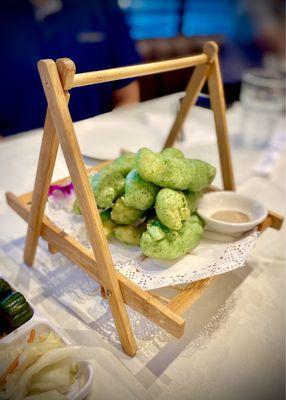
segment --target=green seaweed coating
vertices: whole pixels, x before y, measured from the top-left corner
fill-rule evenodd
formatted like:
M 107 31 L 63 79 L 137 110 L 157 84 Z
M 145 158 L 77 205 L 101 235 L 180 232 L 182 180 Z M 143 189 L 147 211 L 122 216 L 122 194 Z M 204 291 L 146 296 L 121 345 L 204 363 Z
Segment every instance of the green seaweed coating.
M 122 198 L 118 198 L 120 199 L 117 199 L 114 205 L 111 213 L 111 217 L 113 221 L 120 225 L 127 225 L 135 223 L 143 214 L 143 212 L 133 207 L 126 206 L 124 203 Z
M 171 232 L 171 230 L 163 225 L 159 220 L 150 220 L 147 225 L 148 232 L 154 241 L 158 241 L 162 239 L 166 236 L 166 234 Z
M 76 198 L 73 203 L 72 209 L 75 214 L 77 215 L 81 215 L 81 209 L 79 205 L 78 199 Z
M 140 176 L 145 180 L 153 183 L 161 187 L 166 187 L 172 189 L 187 190 L 194 192 L 199 192 L 210 184 L 213 180 L 215 175 L 216 169 L 212 166 L 204 161 L 198 160 L 183 159 L 175 157 L 170 157 L 160 153 L 157 154 L 146 148 L 141 148 L 136 155 L 136 165 Z
M 123 174 L 117 171 L 113 171 L 109 166 L 104 168 L 99 172 L 91 176 L 91 184 L 97 205 L 101 208 L 107 208 L 111 207 L 114 201 L 124 193 L 124 179 Z
M 171 230 L 163 226 L 159 221 L 150 221 L 147 226 L 147 230 L 143 234 L 140 243 L 141 251 L 147 256 L 160 259 L 169 260 L 175 259 L 185 254 L 193 249 L 200 241 L 203 231 L 203 223 L 197 215 L 192 215 L 189 221 L 183 221 L 182 228 L 178 231 Z
M 157 154 L 146 148 L 141 148 L 136 155 L 136 166 L 141 177 L 145 180 L 153 183 L 161 187 L 167 187 L 167 188 L 184 190 L 188 188 L 192 179 L 192 174 L 193 172 L 189 166 L 187 159 L 181 159 L 174 157 L 169 157 L 159 153 Z
M 113 231 L 116 227 L 117 226 L 113 220 L 112 222 L 111 215 L 111 210 L 106 210 L 102 212 L 101 211 L 100 216 L 103 227 L 104 233 L 107 238 L 114 236 Z
M 184 159 L 185 157 L 183 153 L 179 150 L 175 148 L 171 147 L 167 147 L 161 151 L 161 154 L 168 157 L 172 157 L 180 159 Z
M 182 222 L 186 220 L 190 219 L 190 210 L 188 206 L 187 198 L 183 192 L 167 188 L 162 188 L 159 192 L 156 198 L 155 206 L 156 214 L 161 223 L 167 227 L 174 230 L 180 230 L 182 227 Z
M 197 205 L 199 201 L 203 194 L 203 192 L 202 191 L 194 193 L 195 192 L 190 192 L 186 191 L 184 193 L 190 213 L 191 214 L 196 211 Z
M 82 214 L 78 199 L 76 198 L 73 203 L 72 210 L 76 215 L 80 215 Z M 91 185 L 91 183 L 92 175 L 88 175 L 88 178 Z
M 141 238 L 143 232 L 146 227 L 142 224 L 138 226 L 127 225 L 121 226 L 117 226 L 114 230 L 114 234 L 117 239 L 122 242 L 129 245 L 135 245 L 139 246 Z
M 91 176 L 91 183 L 93 192 L 98 206 L 102 208 L 107 208 L 111 207 L 114 201 L 124 193 L 124 177 L 134 168 L 135 162 L 135 154 L 126 154 L 121 156 L 116 159 L 110 164 L 104 168 L 96 174 Z
M 139 174 L 137 170 L 133 169 L 127 176 L 125 180 L 125 194 L 123 198 L 125 205 L 136 208 L 143 211 L 148 209 L 154 204 L 159 188 L 155 185 L 142 179 Z
M 216 168 L 209 164 L 209 163 L 199 160 L 194 159 L 190 160 L 187 160 L 187 161 L 192 172 L 192 179 L 189 186 L 188 185 L 188 190 L 192 192 L 199 192 L 203 189 L 210 185 L 214 178 L 216 173 Z
M 127 153 L 117 158 L 108 166 L 112 171 L 121 173 L 124 177 L 133 169 L 135 168 L 135 154 L 131 153 Z
M 117 158 L 110 164 L 105 167 L 97 173 L 93 175 L 89 175 L 89 178 L 92 188 L 97 205 L 101 208 L 107 208 L 111 207 L 114 201 L 124 193 L 124 177 L 134 168 L 135 164 L 135 154 L 132 153 L 123 155 Z M 73 212 L 78 215 L 82 214 L 77 198 L 73 205 Z

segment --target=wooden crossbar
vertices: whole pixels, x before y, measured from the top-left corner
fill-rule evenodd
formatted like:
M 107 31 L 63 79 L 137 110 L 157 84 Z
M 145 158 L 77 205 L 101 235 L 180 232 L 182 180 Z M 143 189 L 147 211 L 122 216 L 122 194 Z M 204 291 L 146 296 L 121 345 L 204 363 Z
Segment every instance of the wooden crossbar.
M 198 55 L 163 61 L 154 62 L 130 66 L 109 69 L 105 70 L 88 72 L 76 74 L 75 75 L 72 82 L 68 83 L 64 86 L 64 89 L 71 89 L 71 88 L 89 85 L 112 81 L 149 75 L 159 73 L 182 69 L 207 63 L 209 58 L 207 54 Z

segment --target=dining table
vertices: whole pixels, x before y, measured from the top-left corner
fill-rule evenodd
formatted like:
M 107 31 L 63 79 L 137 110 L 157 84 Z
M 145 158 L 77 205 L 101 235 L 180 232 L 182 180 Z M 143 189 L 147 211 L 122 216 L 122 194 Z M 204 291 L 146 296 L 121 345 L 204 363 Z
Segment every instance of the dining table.
M 19 195 L 33 189 L 43 129 L 39 128 L 0 140 L 0 274 L 25 295 L 38 313 L 60 327 L 77 345 L 90 347 L 91 358 L 95 360 L 94 399 L 203 400 L 255 400 L 284 399 L 285 367 L 285 223 L 280 231 L 268 229 L 259 238 L 255 247 L 249 255 L 245 266 L 218 276 L 186 313 L 185 333 L 181 339 L 174 338 L 152 322 L 128 307 L 129 318 L 138 344 L 138 352 L 132 359 L 122 351 L 107 301 L 101 295 L 99 285 L 60 253 L 50 254 L 46 243 L 41 239 L 33 268 L 23 264 L 23 254 L 27 225 L 7 205 L 4 193 L 9 191 Z M 160 149 L 176 115 L 182 93 L 177 93 L 128 107 L 120 108 L 106 114 L 73 123 L 85 163 L 88 167 L 119 155 L 122 150 L 135 151 L 144 145 L 156 150 Z M 273 130 L 268 146 L 261 148 L 247 148 L 241 142 L 241 105 L 237 101 L 226 112 L 236 186 L 238 192 L 258 200 L 267 208 L 285 216 L 285 122 L 281 120 Z M 222 187 L 214 122 L 211 110 L 195 105 L 188 115 L 176 145 L 186 156 L 206 160 L 217 167 L 216 185 Z M 62 152 L 59 150 L 53 180 L 69 175 Z M 259 132 L 259 119 L 256 126 Z

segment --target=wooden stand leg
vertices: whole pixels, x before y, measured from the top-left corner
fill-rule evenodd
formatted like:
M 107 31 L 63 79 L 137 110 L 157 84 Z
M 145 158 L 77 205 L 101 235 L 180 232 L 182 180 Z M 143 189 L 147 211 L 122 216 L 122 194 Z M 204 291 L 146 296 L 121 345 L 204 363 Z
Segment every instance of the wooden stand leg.
M 48 249 L 51 254 L 56 254 L 58 252 L 58 248 L 50 243 L 48 243 Z
M 197 66 L 193 72 L 187 87 L 185 97 L 183 98 L 179 112 L 174 122 L 167 139 L 164 145 L 164 148 L 173 146 L 175 141 L 176 140 L 184 122 L 187 115 L 191 107 L 195 104 L 201 90 L 206 80 L 207 74 L 209 70 L 210 66 L 206 64 Z
M 207 42 L 204 46 L 203 50 L 208 57 L 208 63 L 206 64 L 200 65 L 195 68 L 192 74 L 186 89 L 186 93 L 184 98 L 183 98 L 179 112 L 174 122 L 167 139 L 164 145 L 164 148 L 173 146 L 175 141 L 176 140 L 184 122 L 187 115 L 191 108 L 196 102 L 205 82 L 206 82 L 210 69 L 210 67 L 218 50 L 216 43 L 212 42 Z
M 94 255 L 96 255 L 97 265 L 101 266 L 98 271 L 104 286 L 119 337 L 123 348 L 128 355 L 135 356 L 137 348 L 129 321 L 126 309 L 118 282 L 116 270 L 114 268 L 107 241 L 105 237 L 99 213 L 97 209 L 79 147 L 74 130 L 73 124 L 65 98 L 63 88 L 60 81 L 58 71 L 53 60 L 43 60 L 38 63 L 38 66 L 43 86 L 59 140 L 70 174 L 82 212 L 85 223 Z
M 32 266 L 34 259 L 40 234 L 42 221 L 44 213 L 48 191 L 51 181 L 59 144 L 49 110 L 47 112 L 45 123 L 37 171 L 30 213 L 26 238 L 24 253 L 24 261 L 27 265 Z
M 208 79 L 208 85 L 211 103 L 211 107 L 213 111 L 216 129 L 219 153 L 224 189 L 227 190 L 235 190 L 235 185 L 232 165 L 230 145 L 228 137 L 226 117 L 224 92 L 223 87 L 219 64 L 218 56 L 216 53 Z
M 106 292 L 104 287 L 102 285 L 100 289 L 101 289 L 101 294 L 102 298 L 106 300 L 107 298 Z
M 24 261 L 27 265 L 32 266 L 34 260 L 41 229 L 48 191 L 51 181 L 56 159 L 59 143 L 52 118 L 48 108 L 44 126 L 44 130 L 39 158 L 33 194 L 30 214 L 24 252 Z M 63 60 L 59 60 L 57 64 L 63 86 L 64 85 L 68 84 L 75 74 L 75 64 L 68 59 L 65 66 Z M 66 91 L 65 96 L 67 103 L 69 100 L 69 93 Z

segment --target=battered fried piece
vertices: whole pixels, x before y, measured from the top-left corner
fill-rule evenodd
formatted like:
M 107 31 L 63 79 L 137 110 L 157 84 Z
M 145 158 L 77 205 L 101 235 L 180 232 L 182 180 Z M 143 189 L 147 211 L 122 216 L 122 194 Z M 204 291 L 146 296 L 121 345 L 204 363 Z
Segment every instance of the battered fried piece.
M 150 221 L 147 226 L 147 230 L 143 234 L 140 243 L 141 249 L 146 256 L 160 259 L 171 260 L 182 256 L 193 249 L 200 241 L 203 231 L 203 221 L 196 215 L 192 215 L 188 221 L 184 221 L 180 230 L 176 231 L 170 229 L 166 227 L 159 221 Z
M 195 212 L 199 201 L 203 194 L 203 192 L 201 191 L 196 193 L 192 192 L 186 191 L 184 193 L 187 203 L 189 209 L 191 214 Z
M 163 149 L 161 152 L 161 154 L 168 157 L 172 157 L 176 158 L 183 159 L 185 158 L 183 153 L 179 150 L 175 148 L 171 147 L 170 147 Z
M 123 174 L 117 171 L 113 171 L 112 168 L 106 167 L 99 172 L 91 176 L 91 184 L 93 192 L 97 205 L 101 208 L 107 208 L 111 207 L 114 201 L 124 193 L 124 179 Z
M 137 169 L 133 169 L 127 176 L 125 182 L 125 194 L 123 198 L 125 205 L 133 207 L 143 211 L 151 207 L 155 202 L 156 196 L 158 192 L 159 188 L 155 185 L 142 179 L 138 173 Z
M 142 224 L 138 226 L 127 225 L 123 226 L 117 226 L 114 230 L 114 234 L 117 239 L 126 244 L 131 245 L 135 245 L 139 246 L 141 237 L 143 232 L 146 228 L 146 224 Z
M 199 192 L 210 185 L 212 182 L 215 176 L 216 172 L 216 168 L 211 165 L 210 164 L 200 160 L 194 159 L 187 160 L 189 167 L 192 172 L 192 179 L 189 186 L 188 185 L 188 190 L 192 192 Z
M 137 209 L 133 207 L 126 206 L 123 201 L 122 198 L 118 198 L 120 199 L 117 199 L 113 207 L 111 214 L 111 219 L 115 222 L 120 225 L 129 225 L 134 223 L 143 215 L 143 211 Z
M 159 153 L 157 154 L 146 148 L 141 148 L 136 155 L 136 165 L 140 176 L 145 180 L 153 183 L 161 187 L 167 187 L 167 188 L 184 190 L 188 188 L 192 178 L 192 172 L 188 165 L 187 160 L 174 157 L 169 157 Z
M 107 238 L 114 236 L 113 230 L 115 229 L 117 225 L 115 223 L 111 218 L 111 210 L 107 210 L 105 211 L 100 213 L 100 215 L 103 227 L 104 233 Z
M 81 209 L 79 205 L 79 204 L 77 197 L 74 201 L 72 209 L 75 214 L 77 215 L 81 215 Z
M 187 198 L 183 192 L 166 188 L 162 188 L 159 192 L 156 198 L 155 208 L 157 216 L 161 223 L 167 227 L 174 230 L 178 230 L 182 228 L 183 221 L 190 219 L 190 210 L 188 206 Z
M 121 156 L 116 159 L 110 164 L 105 167 L 97 173 L 89 176 L 89 178 L 97 205 L 101 208 L 107 208 L 111 207 L 114 201 L 124 193 L 124 177 L 134 168 L 135 164 L 135 154 L 126 154 Z M 73 212 L 78 215 L 82 213 L 78 202 L 76 198 L 73 207 Z
M 125 177 L 131 170 L 135 168 L 135 154 L 131 153 L 127 153 L 115 159 L 109 166 L 114 172 L 119 172 Z
M 157 154 L 146 148 L 141 148 L 136 155 L 136 164 L 139 175 L 145 180 L 153 183 L 158 186 L 173 189 L 185 190 L 187 189 L 193 192 L 197 192 L 208 186 L 214 178 L 215 174 L 215 168 L 208 163 L 198 160 L 192 160 L 175 157 L 166 156 L 164 153 L 157 153 Z

